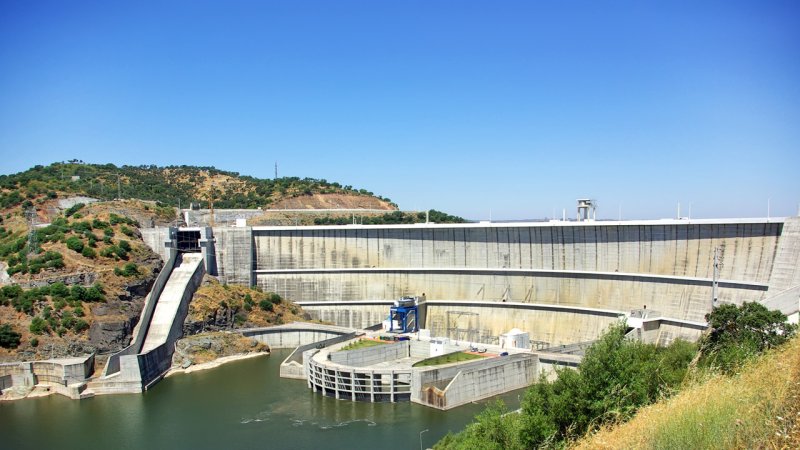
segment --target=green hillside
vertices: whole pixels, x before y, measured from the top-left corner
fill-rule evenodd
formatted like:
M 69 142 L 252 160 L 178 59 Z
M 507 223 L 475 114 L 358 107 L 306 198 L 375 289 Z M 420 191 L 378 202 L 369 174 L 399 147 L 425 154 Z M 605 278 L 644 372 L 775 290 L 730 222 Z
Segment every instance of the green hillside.
M 395 207 L 391 200 L 375 195 L 369 191 L 321 179 L 290 177 L 271 179 L 260 179 L 210 167 L 180 166 L 116 166 L 112 164 L 89 164 L 74 160 L 66 163 L 55 163 L 48 166 L 38 165 L 26 171 L 11 175 L 0 175 L 0 210 L 19 205 L 31 206 L 37 198 L 48 196 L 54 198 L 63 194 L 74 195 L 84 195 L 104 200 L 119 198 L 131 198 L 159 202 L 173 206 L 195 202 L 206 208 L 212 200 L 216 208 L 262 208 L 282 199 L 290 197 L 317 194 L 342 194 L 375 197 Z

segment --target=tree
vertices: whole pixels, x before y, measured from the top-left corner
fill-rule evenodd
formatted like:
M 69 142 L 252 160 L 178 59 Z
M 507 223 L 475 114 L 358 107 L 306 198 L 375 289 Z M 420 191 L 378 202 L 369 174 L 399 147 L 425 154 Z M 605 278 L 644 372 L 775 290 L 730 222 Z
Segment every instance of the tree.
M 694 346 L 678 340 L 665 349 L 625 339 L 627 328 L 623 322 L 613 326 L 596 342 L 587 351 L 577 370 L 562 369 L 554 382 L 543 381 L 531 387 L 522 402 L 520 414 L 503 423 L 510 416 L 502 416 L 494 406 L 481 415 L 464 432 L 445 438 L 436 448 L 522 448 L 563 447 L 565 441 L 581 435 L 594 426 L 628 419 L 639 408 L 655 401 L 662 395 L 671 393 L 681 382 L 696 351 Z M 503 421 L 494 421 L 495 416 L 503 417 Z
M 519 438 L 521 421 L 518 414 L 509 413 L 504 403 L 499 400 L 489 404 L 487 408 L 476 416 L 474 422 L 469 425 L 463 432 L 456 435 L 449 434 L 435 446 L 436 449 L 443 448 L 476 449 L 496 450 L 517 449 L 525 448 Z
M 19 346 L 21 335 L 13 330 L 9 324 L 2 324 L 0 327 L 0 347 L 7 348 L 15 348 Z
M 756 302 L 746 302 L 739 306 L 728 304 L 724 304 L 716 308 L 710 313 L 705 316 L 711 329 L 701 340 L 701 364 L 707 367 L 715 367 L 725 372 L 732 372 L 748 359 L 763 352 L 768 349 L 783 344 L 797 331 L 797 325 L 787 323 L 787 317 L 778 310 L 769 310 L 761 304 Z

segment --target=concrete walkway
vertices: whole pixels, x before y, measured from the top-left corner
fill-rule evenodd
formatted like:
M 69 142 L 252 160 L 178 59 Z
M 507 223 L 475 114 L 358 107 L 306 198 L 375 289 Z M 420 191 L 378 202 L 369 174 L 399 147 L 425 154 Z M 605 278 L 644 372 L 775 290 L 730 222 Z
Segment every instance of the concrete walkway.
M 165 343 L 187 286 L 198 265 L 202 263 L 202 255 L 198 253 L 185 253 L 183 257 L 181 264 L 173 270 L 167 282 L 161 295 L 158 299 L 141 352 L 145 353 Z

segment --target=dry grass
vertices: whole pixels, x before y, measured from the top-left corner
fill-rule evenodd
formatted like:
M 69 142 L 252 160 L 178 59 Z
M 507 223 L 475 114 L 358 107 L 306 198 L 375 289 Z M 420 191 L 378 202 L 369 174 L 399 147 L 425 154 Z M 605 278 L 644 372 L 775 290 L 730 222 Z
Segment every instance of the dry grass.
M 614 427 L 606 427 L 577 443 L 574 447 L 582 449 L 725 449 L 762 448 L 779 449 L 800 448 L 800 338 L 795 338 L 781 349 L 774 351 L 743 369 L 737 377 L 715 375 L 687 387 L 671 399 L 643 409 L 630 422 Z

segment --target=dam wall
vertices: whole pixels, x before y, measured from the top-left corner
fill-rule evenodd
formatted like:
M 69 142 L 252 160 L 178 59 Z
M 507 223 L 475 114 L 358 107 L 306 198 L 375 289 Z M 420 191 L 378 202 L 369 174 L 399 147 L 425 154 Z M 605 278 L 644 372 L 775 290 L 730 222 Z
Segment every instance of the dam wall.
M 783 292 L 780 302 L 787 311 L 800 309 L 792 288 L 800 284 L 800 218 L 773 218 L 765 219 L 737 219 L 495 223 L 278 227 L 214 227 L 217 270 L 223 283 L 255 285 L 301 304 L 313 317 L 343 326 L 361 328 L 385 321 L 389 302 L 404 295 L 424 296 L 429 302 L 424 325 L 435 333 L 458 339 L 468 331 L 477 342 L 489 342 L 514 326 L 529 332 L 532 339 L 553 345 L 592 340 L 621 315 L 640 309 L 656 310 L 676 322 L 665 325 L 657 340 L 666 342 L 677 337 L 693 338 L 711 307 L 715 251 L 719 260 L 718 302 L 723 303 L 761 302 Z M 466 316 L 479 316 L 480 326 L 463 325 Z
M 714 247 L 719 247 L 724 262 L 720 278 L 768 283 L 783 221 L 743 220 L 736 221 L 703 221 L 577 222 L 498 224 L 457 224 L 313 227 L 253 227 L 256 270 L 275 270 L 381 268 L 531 269 L 563 271 L 611 272 L 711 278 Z
M 253 261 L 254 283 L 266 291 L 273 291 L 300 303 L 314 318 L 352 327 L 363 327 L 385 320 L 388 302 L 405 295 L 425 295 L 429 301 L 425 325 L 434 335 L 491 343 L 500 334 L 516 326 L 530 333 L 532 339 L 551 346 L 591 340 L 633 309 L 652 309 L 678 321 L 703 322 L 711 306 L 715 249 L 720 260 L 718 302 L 738 303 L 764 300 L 773 284 L 773 266 L 783 266 L 781 287 L 797 282 L 798 236 L 781 237 L 786 222 L 788 232 L 797 227 L 797 218 L 784 219 L 668 220 L 625 222 L 575 222 L 307 227 L 253 227 Z M 697 339 L 699 328 L 675 323 L 663 325 L 657 340 L 666 343 L 676 338 Z

